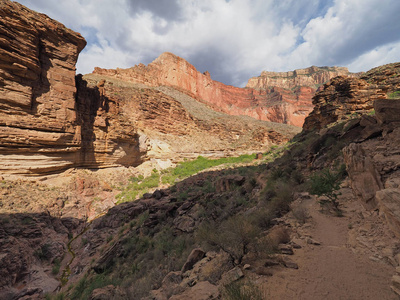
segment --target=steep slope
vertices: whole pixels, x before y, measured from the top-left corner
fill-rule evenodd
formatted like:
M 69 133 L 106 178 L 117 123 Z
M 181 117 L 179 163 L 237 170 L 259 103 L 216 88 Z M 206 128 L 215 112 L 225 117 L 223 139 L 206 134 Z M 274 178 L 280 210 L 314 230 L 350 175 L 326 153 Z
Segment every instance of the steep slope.
M 141 64 L 128 69 L 106 69 L 96 68 L 92 74 L 105 75 L 154 87 L 159 86 L 168 86 L 173 87 L 209 105 L 214 109 L 232 115 L 246 115 L 261 120 L 283 123 L 298 126 L 302 126 L 304 119 L 312 109 L 311 99 L 319 85 L 338 75 L 351 75 L 346 68 L 322 68 L 312 67 L 285 73 L 263 72 L 260 77 L 250 79 L 246 88 L 239 88 L 231 86 L 212 80 L 208 71 L 203 74 L 197 71 L 194 66 L 183 59 L 171 53 L 164 53 L 147 66 Z

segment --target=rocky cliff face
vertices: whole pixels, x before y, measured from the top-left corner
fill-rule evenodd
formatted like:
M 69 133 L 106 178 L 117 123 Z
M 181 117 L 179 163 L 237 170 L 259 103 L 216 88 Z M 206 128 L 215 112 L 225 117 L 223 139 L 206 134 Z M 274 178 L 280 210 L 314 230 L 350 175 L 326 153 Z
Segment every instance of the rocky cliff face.
M 235 110 L 238 103 L 245 108 L 247 104 L 242 99 L 254 98 L 254 90 L 231 87 L 212 81 L 209 75 L 197 72 L 195 68 L 182 59 L 166 52 L 148 66 L 140 65 L 128 70 L 96 70 L 93 78 L 79 76 L 75 79 L 75 66 L 79 53 L 87 43 L 81 36 L 46 16 L 29 10 L 20 4 L 4 0 L 0 4 L 0 15 L 2 19 L 0 26 L 0 117 L 0 171 L 4 174 L 23 174 L 34 175 L 58 172 L 71 167 L 90 167 L 97 168 L 121 165 L 126 166 L 135 166 L 149 158 L 180 159 L 174 153 L 181 153 L 185 158 L 217 152 L 221 155 L 243 151 L 261 151 L 272 143 L 279 143 L 293 136 L 296 130 L 239 118 L 233 119 L 199 104 L 196 99 L 212 99 L 211 105 L 218 108 L 228 104 Z M 162 90 L 161 86 L 172 86 L 175 88 Z M 133 81 L 137 86 L 128 85 Z
M 81 35 L 66 28 L 61 24 L 49 18 L 45 15 L 34 12 L 17 3 L 4 0 L 0 2 L 0 125 L 0 171 L 4 173 L 41 174 L 78 166 L 97 167 L 119 164 L 131 165 L 140 161 L 140 149 L 138 149 L 138 136 L 134 131 L 132 123 L 119 114 L 119 104 L 109 100 L 101 94 L 101 87 L 87 88 L 81 80 L 77 79 L 80 90 L 78 94 L 75 78 L 75 66 L 79 53 L 87 43 Z
M 319 85 L 338 75 L 346 75 L 350 73 L 344 68 L 321 68 L 313 67 L 306 69 L 283 73 L 263 72 L 260 77 L 250 79 L 246 88 L 240 88 L 229 86 L 211 79 L 208 71 L 203 74 L 197 71 L 193 65 L 171 53 L 164 53 L 147 66 L 141 64 L 129 69 L 120 69 L 110 70 L 95 68 L 93 74 L 110 76 L 127 81 L 144 84 L 152 87 L 161 86 L 168 86 L 173 87 L 211 106 L 216 110 L 232 115 L 246 115 L 261 120 L 283 123 L 298 126 L 302 126 L 304 119 L 312 109 L 311 98 Z
M 373 69 L 365 74 L 360 78 L 339 77 L 335 78 L 324 86 L 324 90 L 316 94 L 313 98 L 314 109 L 306 119 L 303 127 L 305 130 L 320 129 L 327 125 L 337 121 L 341 121 L 372 112 L 374 100 L 385 99 L 400 87 L 400 63 L 395 63 Z
M 124 78 L 106 75 L 89 74 L 82 77 L 89 87 L 95 87 L 104 82 L 103 90 L 104 96 L 111 103 L 117 103 L 121 106 L 119 116 L 126 116 L 126 120 L 131 120 L 139 133 L 143 142 L 139 144 L 146 146 L 147 156 L 150 160 L 159 160 L 176 162 L 184 158 L 194 158 L 200 155 L 214 157 L 236 155 L 251 151 L 255 152 L 268 149 L 271 144 L 280 144 L 299 131 L 295 127 L 282 124 L 275 124 L 246 117 L 230 116 L 213 110 L 184 93 L 169 87 L 155 87 L 131 82 Z
M 346 67 L 319 67 L 313 66 L 305 69 L 299 69 L 287 72 L 271 72 L 263 71 L 259 77 L 254 77 L 248 80 L 246 87 L 257 89 L 267 89 L 270 87 L 278 87 L 286 89 L 293 89 L 300 86 L 307 86 L 315 89 L 327 82 L 331 79 L 338 76 L 347 76 L 351 75 Z
M 358 136 L 368 137 L 363 141 L 356 141 L 345 148 L 343 152 L 353 190 L 366 208 L 370 210 L 379 209 L 380 213 L 384 215 L 389 225 L 395 234 L 400 238 L 400 156 L 398 148 L 400 141 L 400 98 L 388 100 L 384 99 L 375 101 L 374 106 L 376 115 L 373 117 L 363 117 L 360 122 L 360 126 L 365 126 Z
M 80 146 L 80 133 L 76 123 L 75 92 L 75 64 L 79 53 L 86 44 L 85 40 L 78 34 L 45 16 L 29 10 L 15 2 L 7 1 L 0 1 L 0 58 L 1 62 L 0 75 L 0 139 L 1 171 L 11 171 L 22 168 L 28 169 L 35 168 L 40 168 L 48 170 L 72 165 Z
M 381 214 L 385 216 L 389 225 L 397 236 L 400 236 L 400 158 L 398 148 L 400 141 L 400 98 L 398 94 L 400 87 L 400 63 L 393 63 L 373 69 L 363 75 L 360 79 L 339 77 L 335 78 L 329 83 L 324 86 L 324 90 L 316 94 L 313 99 L 315 107 L 312 113 L 307 117 L 303 127 L 307 132 L 316 129 L 322 134 L 326 131 L 325 127 L 331 125 L 336 122 L 347 121 L 346 127 L 347 133 L 342 134 L 342 138 L 349 139 L 352 143 L 343 150 L 344 158 L 349 175 L 353 191 L 367 210 L 379 210 Z

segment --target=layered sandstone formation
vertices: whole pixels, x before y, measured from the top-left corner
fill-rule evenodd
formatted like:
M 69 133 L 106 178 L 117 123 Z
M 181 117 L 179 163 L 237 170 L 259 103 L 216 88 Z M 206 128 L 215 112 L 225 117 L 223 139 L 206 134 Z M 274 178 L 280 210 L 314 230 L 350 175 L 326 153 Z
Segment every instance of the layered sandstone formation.
M 176 162 L 185 158 L 193 158 L 199 155 L 214 157 L 236 155 L 244 153 L 262 151 L 267 149 L 273 144 L 279 144 L 286 141 L 300 130 L 292 126 L 256 120 L 248 117 L 230 116 L 213 110 L 184 93 L 169 87 L 152 87 L 142 84 L 134 83 L 124 78 L 106 75 L 89 74 L 82 77 L 89 87 L 95 87 L 104 81 L 103 93 L 110 103 L 118 103 L 120 107 L 120 116 L 125 115 L 127 119 L 131 120 L 141 136 L 147 151 L 147 157 L 151 159 Z
M 95 167 L 119 164 L 131 165 L 140 162 L 140 150 L 138 144 L 138 136 L 134 131 L 132 123 L 119 114 L 118 103 L 110 101 L 101 95 L 100 88 L 96 87 L 89 89 L 79 80 L 80 91 L 77 97 L 77 89 L 75 79 L 75 66 L 79 52 L 87 45 L 83 37 L 46 16 L 30 10 L 18 3 L 2 0 L 0 4 L 0 127 L 0 169 L 1 173 L 35 174 L 59 171 L 66 168 L 80 166 Z
M 86 44 L 85 40 L 78 34 L 66 28 L 61 24 L 43 15 L 31 11 L 17 3 L 3 0 L 0 4 L 0 14 L 1 18 L 0 29 L 0 138 L 1 171 L 10 171 L 21 168 L 37 168 L 50 169 L 72 165 L 80 146 L 80 133 L 76 123 L 75 95 L 76 91 L 75 82 L 75 64 L 79 53 Z
M 321 67 L 311 66 L 313 67 L 286 72 L 273 72 L 263 71 L 259 77 L 254 77 L 248 80 L 246 87 L 257 89 L 266 89 L 269 87 L 277 87 L 287 89 L 293 89 L 300 86 L 306 86 L 316 88 L 333 78 L 339 76 L 347 76 L 351 75 L 346 67 Z
M 171 53 L 164 53 L 147 66 L 141 64 L 128 69 L 107 69 L 95 68 L 93 74 L 108 76 L 123 80 L 147 85 L 152 87 L 163 86 L 173 87 L 209 105 L 214 109 L 232 115 L 245 115 L 261 120 L 283 123 L 298 126 L 302 126 L 304 119 L 312 109 L 311 99 L 319 85 L 338 75 L 346 75 L 350 73 L 344 68 L 321 68 L 313 67 L 306 69 L 283 73 L 263 72 L 260 77 L 250 79 L 246 88 L 240 88 L 231 86 L 212 80 L 208 71 L 203 74 L 197 71 L 194 66 L 183 59 Z
M 320 129 L 331 123 L 356 117 L 373 111 L 374 100 L 385 99 L 393 92 L 400 88 L 400 63 L 394 63 L 373 69 L 365 74 L 360 78 L 352 78 L 340 76 L 336 78 L 324 85 L 324 90 L 316 94 L 313 98 L 314 109 L 306 119 L 303 127 L 305 130 Z

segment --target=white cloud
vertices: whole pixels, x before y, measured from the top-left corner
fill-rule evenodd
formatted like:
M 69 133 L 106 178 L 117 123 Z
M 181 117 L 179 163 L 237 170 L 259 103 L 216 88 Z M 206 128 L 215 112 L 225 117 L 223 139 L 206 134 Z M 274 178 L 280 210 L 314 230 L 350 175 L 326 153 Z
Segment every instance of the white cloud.
M 365 66 L 369 66 L 381 61 L 387 62 L 399 60 L 400 21 L 398 17 L 400 10 L 400 1 L 396 0 L 240 0 L 169 0 L 169 3 L 157 0 L 81 0 L 59 1 L 37 0 L 33 1 L 21 0 L 20 2 L 35 10 L 45 13 L 84 35 L 89 44 L 79 57 L 78 72 L 87 73 L 92 71 L 95 66 L 108 68 L 129 67 L 139 63 L 148 63 L 165 51 L 172 52 L 186 59 L 201 71 L 209 70 L 213 78 L 229 84 L 243 85 L 249 77 L 259 75 L 262 70 L 284 71 L 316 65 L 349 65 L 353 71 L 365 70 Z
M 400 61 L 400 42 L 395 43 L 374 48 L 374 49 L 360 56 L 348 65 L 349 70 L 353 72 L 366 71 L 375 67 L 394 62 Z

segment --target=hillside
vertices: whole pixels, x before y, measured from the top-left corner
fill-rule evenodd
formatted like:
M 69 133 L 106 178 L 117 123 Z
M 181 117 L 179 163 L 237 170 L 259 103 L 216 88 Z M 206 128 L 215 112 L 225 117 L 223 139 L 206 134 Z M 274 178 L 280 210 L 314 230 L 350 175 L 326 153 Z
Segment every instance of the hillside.
M 51 297 L 72 299 L 203 299 L 233 298 L 238 294 L 245 298 L 264 299 L 319 299 L 322 292 L 327 299 L 359 297 L 397 299 L 399 283 L 395 268 L 399 263 L 397 237 L 400 233 L 398 207 L 398 190 L 399 98 L 374 100 L 375 116 L 369 112 L 362 114 L 365 102 L 361 101 L 351 108 L 361 113 L 347 119 L 340 119 L 317 130 L 305 130 L 284 147 L 273 149 L 258 160 L 251 159 L 236 165 L 220 165 L 178 182 L 169 187 L 145 194 L 141 199 L 116 205 L 89 223 L 80 206 L 87 201 L 98 214 L 106 202 L 115 197 L 103 174 L 76 173 L 68 186 L 50 190 L 43 184 L 2 181 L 3 211 L 2 218 L 3 234 L 8 240 L 2 247 L 4 271 L 2 284 L 5 292 L 20 297 L 31 295 L 42 296 L 61 285 L 61 289 Z M 117 198 L 124 201 L 140 187 L 155 179 L 162 182 L 174 174 L 182 174 L 195 168 L 195 164 L 181 163 L 175 171 L 154 172 L 149 178 L 131 177 Z M 35 199 L 46 192 L 47 196 L 39 207 L 21 205 L 18 215 L 14 205 L 5 200 L 23 198 L 23 191 Z M 391 69 L 397 81 L 400 76 L 398 63 L 383 67 L 383 73 Z M 398 89 L 391 82 L 385 89 L 392 98 Z M 17 289 L 19 278 L 24 278 L 23 289 Z M 329 102 L 317 105 L 315 111 L 321 111 Z M 324 184 L 333 184 L 333 189 L 321 190 Z M 335 203 L 327 196 L 337 196 Z M 197 165 L 207 164 L 198 158 Z M 333 89 L 329 98 L 335 100 Z M 39 213 L 46 208 L 50 214 Z M 316 99 L 325 99 L 317 94 Z

